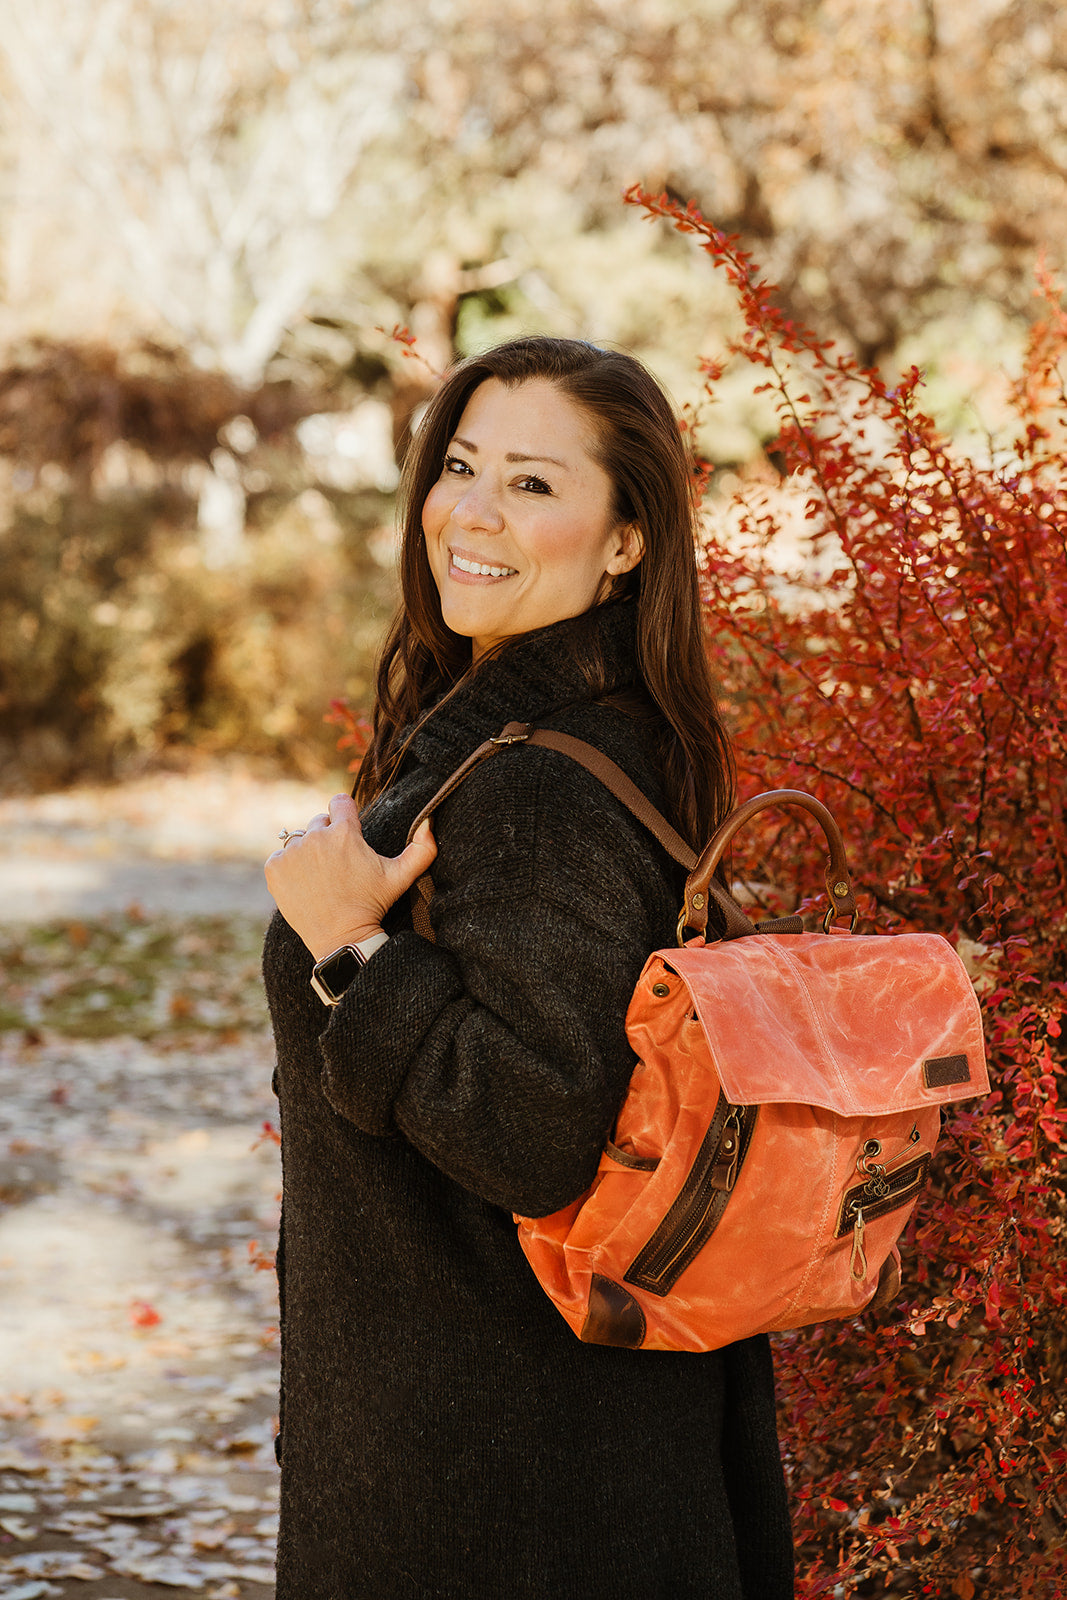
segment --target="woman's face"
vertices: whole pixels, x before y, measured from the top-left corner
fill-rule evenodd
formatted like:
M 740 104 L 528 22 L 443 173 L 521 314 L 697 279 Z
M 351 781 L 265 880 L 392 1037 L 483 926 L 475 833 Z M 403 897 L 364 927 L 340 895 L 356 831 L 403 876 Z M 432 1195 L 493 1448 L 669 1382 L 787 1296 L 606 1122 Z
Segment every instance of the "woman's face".
M 427 556 L 440 597 L 444 624 L 457 634 L 471 638 L 474 660 L 499 641 L 585 612 L 607 594 L 612 577 L 632 570 L 642 555 L 641 537 L 633 525 L 614 521 L 612 482 L 594 457 L 594 426 L 588 413 L 547 379 L 532 379 L 514 387 L 490 377 L 473 392 L 448 446 L 441 475 L 424 502 L 422 520 Z

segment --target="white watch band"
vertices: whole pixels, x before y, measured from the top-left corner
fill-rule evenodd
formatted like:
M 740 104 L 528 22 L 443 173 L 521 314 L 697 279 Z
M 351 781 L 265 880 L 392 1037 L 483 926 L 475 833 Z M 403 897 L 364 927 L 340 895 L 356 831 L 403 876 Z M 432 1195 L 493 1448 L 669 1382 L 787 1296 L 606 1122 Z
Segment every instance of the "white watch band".
M 373 934 L 351 946 L 362 955 L 365 963 L 379 949 L 388 941 L 390 936 L 382 930 Z

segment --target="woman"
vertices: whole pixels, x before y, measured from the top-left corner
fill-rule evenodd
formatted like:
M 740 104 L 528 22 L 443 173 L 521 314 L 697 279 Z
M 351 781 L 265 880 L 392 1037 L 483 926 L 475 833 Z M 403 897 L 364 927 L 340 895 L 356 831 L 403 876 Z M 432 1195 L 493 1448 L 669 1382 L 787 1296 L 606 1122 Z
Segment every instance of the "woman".
M 587 1189 L 633 1068 L 622 1019 L 646 954 L 672 942 L 682 883 L 666 853 L 586 771 L 555 751 L 512 745 L 478 768 L 436 812 L 405 849 L 410 822 L 467 754 L 512 719 L 563 730 L 591 742 L 621 766 L 697 847 L 729 806 L 731 768 L 702 649 L 688 462 L 669 403 L 638 362 L 579 342 L 527 338 L 462 363 L 439 386 L 406 462 L 401 609 L 380 665 L 374 739 L 355 788 L 268 860 L 267 878 L 280 910 L 268 934 L 264 966 L 277 1047 L 285 1187 L 280 1259 L 283 1347 L 278 1600 L 388 1600 L 435 1595 L 453 1600 L 683 1600 L 778 1600 L 793 1593 L 791 1545 L 776 1435 L 769 1349 L 764 1338 L 706 1355 L 635 1352 L 580 1344 L 540 1288 L 520 1251 L 511 1214 L 548 1215 Z M 412 930 L 407 889 L 434 860 L 433 945 Z

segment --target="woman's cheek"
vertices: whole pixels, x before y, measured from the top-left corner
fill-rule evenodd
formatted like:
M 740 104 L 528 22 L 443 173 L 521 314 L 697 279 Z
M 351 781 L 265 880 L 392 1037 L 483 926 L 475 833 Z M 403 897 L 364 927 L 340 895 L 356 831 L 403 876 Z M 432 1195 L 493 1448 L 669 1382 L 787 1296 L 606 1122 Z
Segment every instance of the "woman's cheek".
M 448 519 L 453 498 L 450 485 L 439 482 L 431 489 L 424 502 L 422 516 L 423 535 L 429 540 L 440 534 Z

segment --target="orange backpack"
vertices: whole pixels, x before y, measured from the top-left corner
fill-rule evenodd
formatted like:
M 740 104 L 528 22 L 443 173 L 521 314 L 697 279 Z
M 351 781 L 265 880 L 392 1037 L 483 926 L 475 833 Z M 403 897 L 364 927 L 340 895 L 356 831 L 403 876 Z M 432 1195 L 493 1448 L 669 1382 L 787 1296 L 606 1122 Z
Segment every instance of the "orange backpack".
M 414 822 L 411 833 L 479 762 L 505 743 L 528 742 L 564 752 L 592 771 L 689 871 L 676 947 L 651 954 L 637 984 L 625 1023 L 638 1064 L 592 1187 L 571 1205 L 545 1218 L 516 1218 L 521 1245 L 541 1284 L 579 1339 L 640 1349 L 711 1350 L 753 1334 L 853 1316 L 899 1289 L 898 1240 L 921 1192 L 938 1137 L 942 1104 L 988 1093 L 981 1015 L 973 988 L 958 955 L 940 935 L 857 936 L 855 903 L 839 828 L 823 804 L 798 790 L 777 790 L 745 802 L 723 823 L 699 859 L 619 768 L 592 747 L 563 733 L 511 724 L 468 757 Z M 806 809 L 820 823 L 829 845 L 823 932 L 805 932 L 798 917 L 753 925 L 713 876 L 736 831 L 769 805 Z M 423 879 L 413 903 L 417 930 L 431 937 L 426 906 L 433 886 Z M 710 898 L 726 921 L 725 937 L 705 943 Z M 833 925 L 847 913 L 848 931 Z

